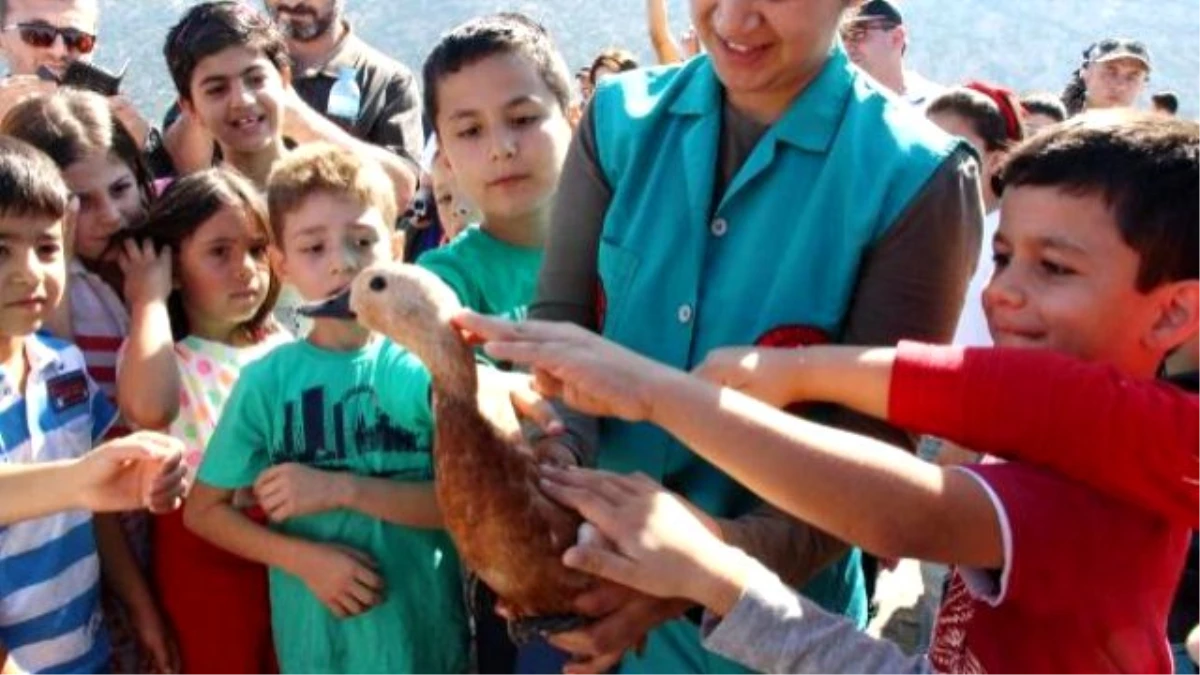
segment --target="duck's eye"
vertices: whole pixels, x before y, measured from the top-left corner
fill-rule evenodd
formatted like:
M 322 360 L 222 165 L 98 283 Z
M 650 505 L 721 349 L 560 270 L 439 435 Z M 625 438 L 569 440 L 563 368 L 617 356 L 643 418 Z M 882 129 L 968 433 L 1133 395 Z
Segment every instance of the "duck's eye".
M 387 288 L 387 284 L 386 279 L 381 276 L 374 276 L 369 283 L 369 287 L 372 291 L 381 292 Z

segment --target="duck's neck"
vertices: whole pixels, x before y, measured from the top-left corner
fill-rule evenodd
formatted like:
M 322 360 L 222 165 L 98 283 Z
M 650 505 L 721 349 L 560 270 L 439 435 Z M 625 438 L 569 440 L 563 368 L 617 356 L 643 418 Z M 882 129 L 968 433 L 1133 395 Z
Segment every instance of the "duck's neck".
M 451 330 L 432 332 L 429 340 L 412 346 L 412 351 L 427 367 L 430 372 L 435 390 L 439 396 L 473 401 L 477 393 L 478 383 L 474 351 Z

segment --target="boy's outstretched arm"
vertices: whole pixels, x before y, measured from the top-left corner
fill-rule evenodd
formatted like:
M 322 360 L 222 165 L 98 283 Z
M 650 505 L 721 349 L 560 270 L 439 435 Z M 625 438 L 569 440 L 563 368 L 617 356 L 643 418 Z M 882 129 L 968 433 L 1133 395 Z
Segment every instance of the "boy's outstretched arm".
M 576 326 L 531 322 L 518 325 L 467 313 L 458 319 L 461 328 L 490 341 L 486 348 L 491 357 L 531 366 L 545 395 L 562 397 L 569 406 L 593 414 L 655 423 L 765 500 L 832 535 L 885 557 L 908 557 L 998 570 L 1004 563 L 999 517 L 985 489 L 970 475 L 929 465 L 902 450 L 869 438 L 807 422 L 731 389 L 724 389 L 639 356 Z M 862 395 L 878 406 L 887 389 L 879 386 Z
M 1196 433 L 1200 410 L 1197 397 L 1165 382 L 1130 378 L 1105 365 L 1090 363 L 1042 349 L 970 349 L 902 343 L 898 349 L 816 347 L 797 350 L 765 349 L 732 349 L 715 351 L 694 374 L 715 383 L 734 388 L 776 406 L 806 400 L 839 403 L 916 432 L 932 434 L 991 455 L 1038 464 L 1193 528 L 1200 522 L 1200 490 L 1197 483 L 1200 443 Z

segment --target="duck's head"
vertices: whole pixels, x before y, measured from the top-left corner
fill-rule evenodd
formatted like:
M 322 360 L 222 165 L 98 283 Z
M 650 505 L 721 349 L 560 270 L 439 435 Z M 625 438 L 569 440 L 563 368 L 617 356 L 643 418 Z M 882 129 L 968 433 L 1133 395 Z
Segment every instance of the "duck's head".
M 414 342 L 435 340 L 447 334 L 455 334 L 449 320 L 462 309 L 457 296 L 439 277 L 422 268 L 404 263 L 385 263 L 371 266 L 360 272 L 346 291 L 323 302 L 303 308 L 302 313 L 313 318 L 353 318 L 365 327 L 382 334 L 418 353 L 424 351 Z

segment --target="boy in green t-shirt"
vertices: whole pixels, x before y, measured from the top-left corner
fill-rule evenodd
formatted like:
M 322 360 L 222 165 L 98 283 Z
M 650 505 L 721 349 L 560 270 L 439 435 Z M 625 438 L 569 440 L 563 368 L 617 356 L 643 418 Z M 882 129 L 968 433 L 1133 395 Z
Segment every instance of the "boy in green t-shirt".
M 469 228 L 445 247 L 427 252 L 417 262 L 440 276 L 456 292 L 463 305 L 481 313 L 523 319 L 533 300 L 553 201 L 573 131 L 566 115 L 570 105 L 570 73 L 546 31 L 539 25 L 517 14 L 501 14 L 468 21 L 442 38 L 424 65 L 425 105 L 437 131 L 442 153 L 459 187 L 483 215 L 481 225 Z
M 414 356 L 351 321 L 321 317 L 305 340 L 282 346 L 243 371 L 209 445 L 185 512 L 185 521 L 197 534 L 228 550 L 269 566 L 273 633 L 283 672 L 464 672 L 468 667 L 468 635 L 456 552 L 442 525 L 432 486 L 432 414 L 429 403 L 429 374 Z M 312 145 L 288 155 L 272 171 L 268 192 L 274 240 L 271 258 L 279 274 L 309 302 L 325 298 L 345 289 L 361 268 L 391 258 L 389 227 L 397 215 L 391 184 L 380 166 L 332 146 Z M 267 528 L 235 507 L 251 490 L 272 523 Z

